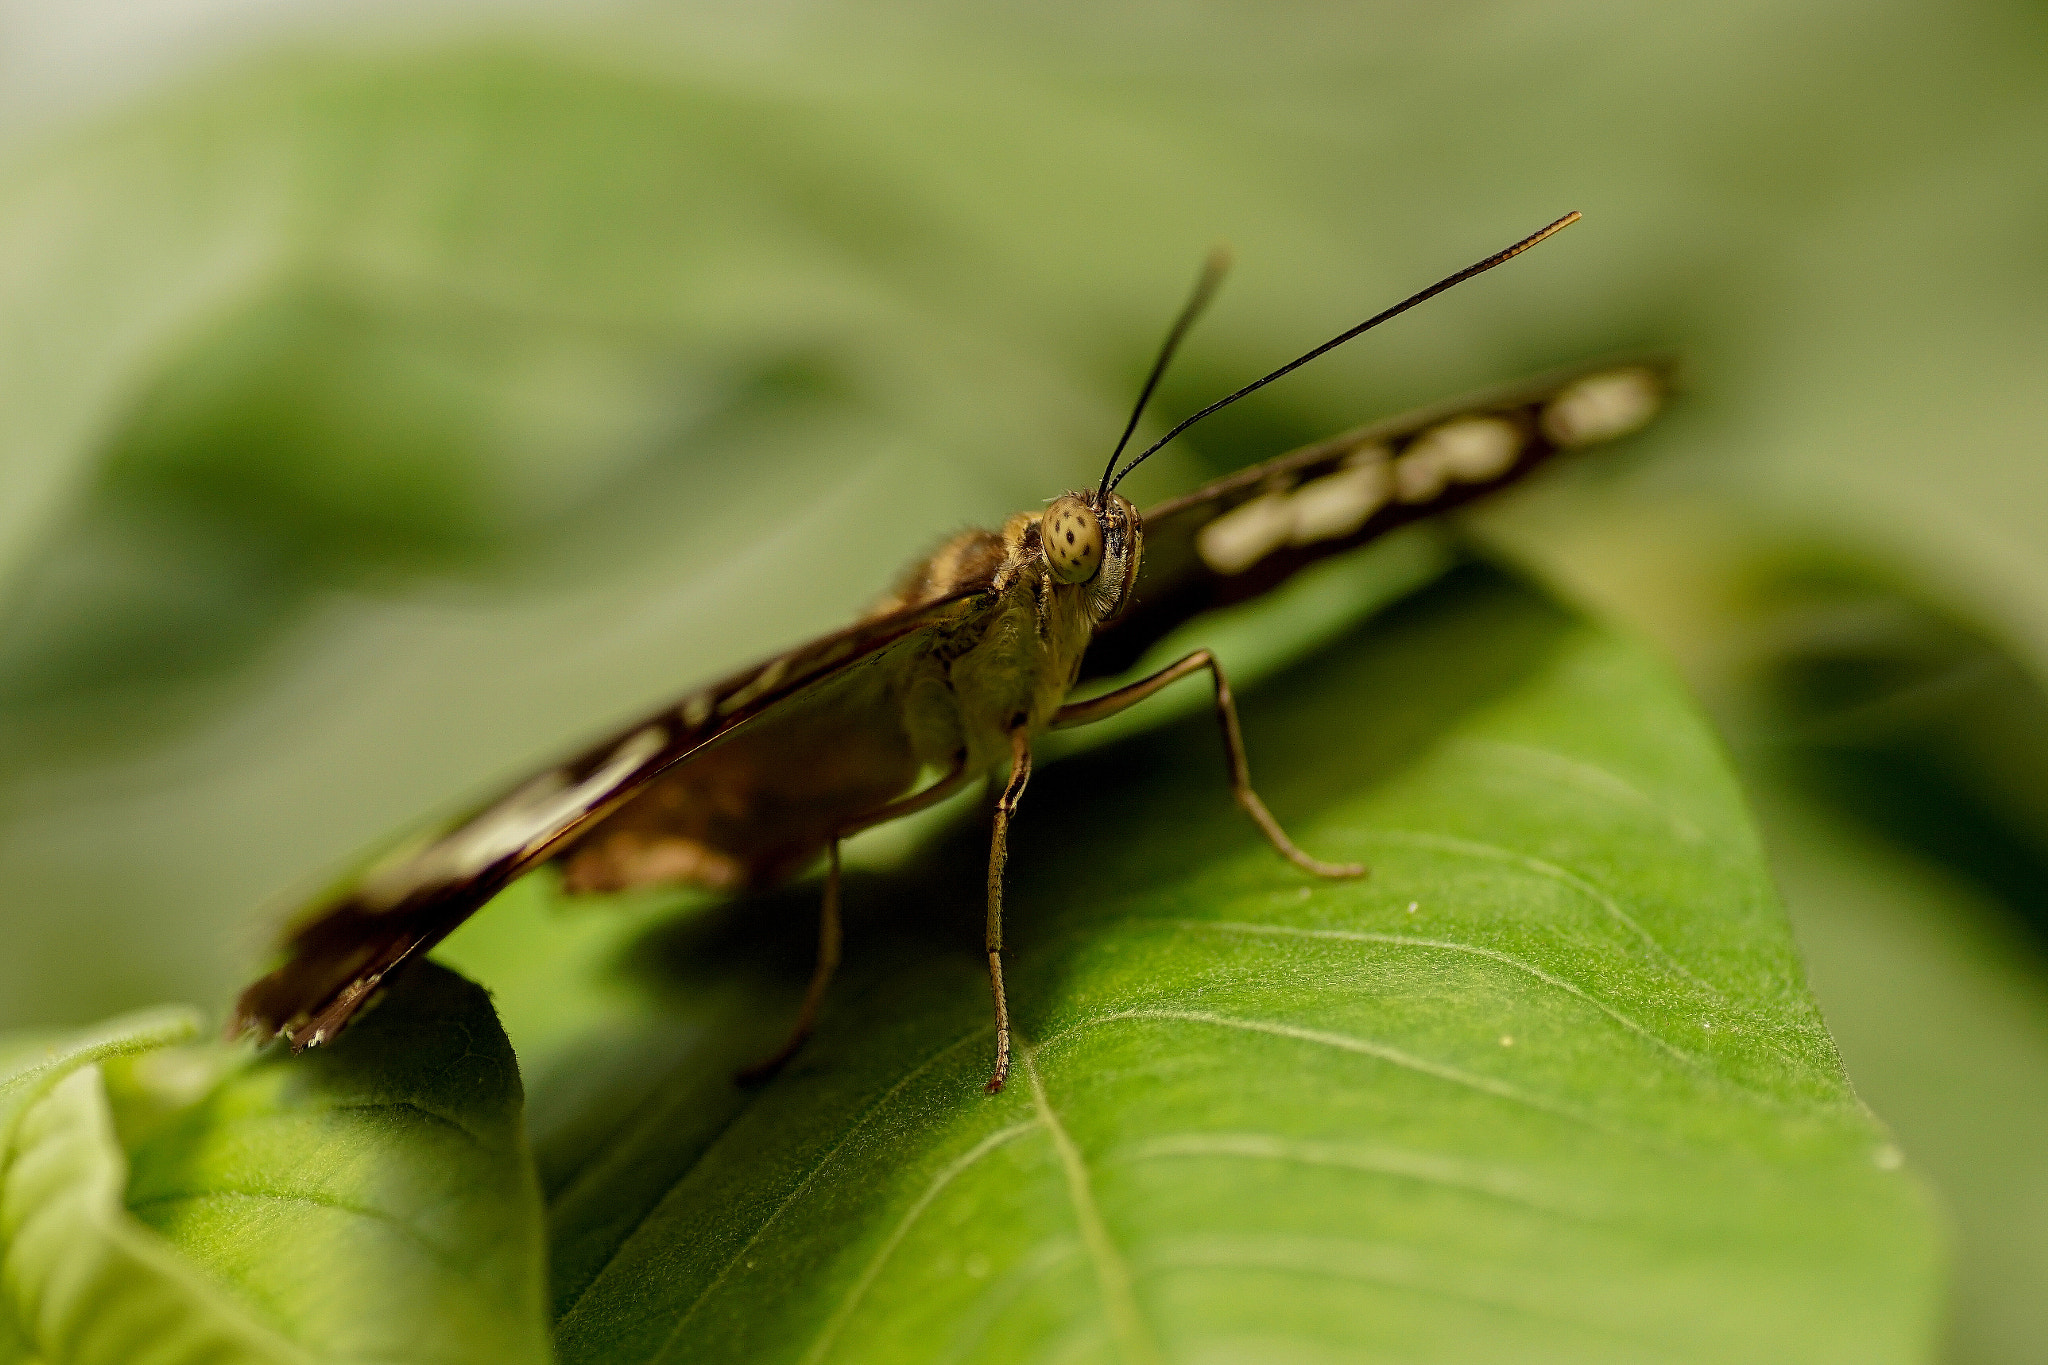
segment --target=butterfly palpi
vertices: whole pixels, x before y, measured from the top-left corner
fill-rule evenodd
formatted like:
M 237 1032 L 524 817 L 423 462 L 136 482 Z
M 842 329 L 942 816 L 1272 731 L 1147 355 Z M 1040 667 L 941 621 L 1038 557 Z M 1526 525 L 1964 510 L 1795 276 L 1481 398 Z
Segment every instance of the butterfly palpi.
M 840 954 L 840 842 L 860 831 L 934 805 L 981 775 L 1007 776 L 994 810 L 986 889 L 986 948 L 996 1019 L 991 1094 L 1003 1088 L 1011 1056 L 1001 951 L 1006 831 L 1027 786 L 1036 735 L 1105 719 L 1198 672 L 1210 674 L 1233 796 L 1281 855 L 1314 877 L 1357 878 L 1365 867 L 1317 860 L 1291 842 L 1251 787 L 1232 694 L 1216 658 L 1201 649 L 1138 681 L 1086 700 L 1068 700 L 1078 682 L 1121 672 L 1189 616 L 1262 593 L 1307 565 L 1516 481 L 1560 451 L 1618 437 L 1648 421 L 1663 400 L 1667 376 L 1657 363 L 1585 367 L 1352 432 L 1233 475 L 1141 513 L 1115 489 L 1132 468 L 1202 418 L 1396 314 L 1519 253 L 1578 218 L 1575 213 L 1387 310 L 1188 418 L 1121 467 L 1117 464 L 1172 353 L 1220 279 L 1222 260 L 1213 256 L 1170 332 L 1099 485 L 951 539 L 854 624 L 712 684 L 379 862 L 313 906 L 286 941 L 283 964 L 242 993 L 230 1030 L 280 1034 L 297 1050 L 332 1040 L 393 970 L 429 949 L 518 876 L 552 861 L 572 894 L 678 881 L 734 890 L 775 884 L 826 860 L 817 966 L 787 1046 L 756 1071 L 772 1073 L 810 1034 Z

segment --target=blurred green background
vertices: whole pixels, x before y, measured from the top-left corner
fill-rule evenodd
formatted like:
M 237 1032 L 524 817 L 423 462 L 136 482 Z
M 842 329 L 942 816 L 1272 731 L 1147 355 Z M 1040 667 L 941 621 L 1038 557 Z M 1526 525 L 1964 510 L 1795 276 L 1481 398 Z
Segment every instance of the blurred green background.
M 705 678 L 842 619 L 933 539 L 1088 478 L 1204 248 L 1228 239 L 1240 268 L 1161 397 L 1176 414 L 1570 208 L 1587 220 L 1538 252 L 1326 360 L 1203 428 L 1132 481 L 1140 503 L 1335 429 L 1557 363 L 1648 345 L 1685 357 L 1687 401 L 1626 460 L 1571 471 L 1480 520 L 1497 552 L 1667 650 L 1721 726 L 1751 790 L 1819 997 L 1860 1091 L 1942 1192 L 1957 1228 L 1951 1361 L 2048 1361 L 2048 188 L 2048 16 L 2021 4 L 1344 6 L 785 4 L 634 6 L 165 3 L 0 8 L 0 1026 L 76 1022 L 163 998 L 220 1005 L 262 950 L 274 910 L 366 844 Z

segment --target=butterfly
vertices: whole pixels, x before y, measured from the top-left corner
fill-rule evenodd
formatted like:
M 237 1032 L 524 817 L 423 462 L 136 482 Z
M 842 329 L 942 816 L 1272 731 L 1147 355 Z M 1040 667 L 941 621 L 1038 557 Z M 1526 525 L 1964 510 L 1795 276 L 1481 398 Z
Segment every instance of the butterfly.
M 1517 481 L 1559 452 L 1623 436 L 1649 421 L 1667 396 L 1668 369 L 1655 361 L 1579 367 L 1350 432 L 1219 480 L 1141 512 L 1115 490 L 1132 469 L 1197 422 L 1397 314 L 1522 252 L 1577 219 L 1576 212 L 1388 309 L 1185 419 L 1139 454 L 1118 465 L 1172 354 L 1219 284 L 1226 262 L 1213 254 L 1167 336 L 1099 484 L 946 541 L 855 623 L 713 683 L 383 858 L 314 904 L 284 942 L 282 964 L 242 992 L 228 1030 L 282 1035 L 295 1051 L 332 1040 L 396 968 L 430 949 L 513 880 L 551 862 L 572 894 L 674 882 L 733 889 L 773 886 L 825 859 L 817 965 L 786 1046 L 752 1073 L 771 1075 L 811 1034 L 840 954 L 840 846 L 848 836 L 934 805 L 985 774 L 1005 776 L 994 810 L 986 888 L 985 943 L 996 1023 L 990 1094 L 1002 1089 L 1011 1060 L 1001 917 L 1007 830 L 1027 786 L 1036 736 L 1108 718 L 1195 673 L 1209 674 L 1233 798 L 1283 857 L 1317 878 L 1362 877 L 1364 866 L 1318 860 L 1293 843 L 1253 790 L 1230 686 L 1214 655 L 1200 649 L 1146 677 L 1084 700 L 1069 700 L 1078 683 L 1122 672 L 1189 617 L 1264 593 L 1308 565 Z

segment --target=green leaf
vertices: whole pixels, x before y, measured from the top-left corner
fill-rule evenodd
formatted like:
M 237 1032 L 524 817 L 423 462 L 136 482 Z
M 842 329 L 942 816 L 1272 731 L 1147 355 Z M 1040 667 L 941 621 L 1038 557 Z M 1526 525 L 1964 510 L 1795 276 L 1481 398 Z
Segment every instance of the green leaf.
M 187 1040 L 197 1034 L 201 1025 L 196 1011 L 175 1007 L 138 1012 L 68 1035 L 35 1036 L 19 1034 L 0 1036 L 0 1162 L 4 1162 L 14 1143 L 17 1128 L 27 1110 L 74 1070 L 114 1057 L 144 1051 Z
M 1202 715 L 1040 769 L 1012 845 L 1006 957 L 1020 1059 L 1005 1094 L 981 1095 L 992 1052 L 975 901 L 985 833 L 972 819 L 903 865 L 848 878 L 849 960 L 820 1035 L 783 1077 L 749 1100 L 725 1080 L 746 1031 L 772 1037 L 804 968 L 816 886 L 684 917 L 640 936 L 621 958 L 672 1001 L 635 1034 L 606 1012 L 580 1051 L 552 1033 L 535 1109 L 582 1116 L 540 1129 L 552 1209 L 559 1347 L 566 1361 L 1378 1360 L 1541 1360 L 1922 1360 L 1938 1317 L 1940 1242 L 1923 1195 L 1840 1071 L 1719 749 L 1661 665 L 1496 575 L 1474 569 L 1275 677 L 1244 701 L 1253 773 L 1278 816 L 1313 853 L 1372 862 L 1369 880 L 1314 884 L 1275 857 L 1228 802 L 1212 720 Z
M 0 1235 L 5 1271 L 5 1301 L 0 1303 L 0 1361 L 279 1361 L 299 1358 L 215 1300 L 176 1256 L 127 1216 L 121 1204 L 127 1171 L 106 1098 L 100 1063 L 188 1040 L 198 1031 L 198 1016 L 187 1009 L 164 1009 L 118 1019 L 61 1041 L 9 1040 L 0 1053 Z
M 236 1365 L 295 1365 L 315 1359 L 253 1319 L 127 1214 L 121 1199 L 128 1175 L 100 1067 L 74 1069 L 23 1117 L 10 1165 L 5 1226 L 13 1306 L 18 1322 L 20 1358 L 89 1365 L 178 1365 L 228 1361 Z
M 13 1125 L 0 1222 L 16 1341 L 11 1358 L 57 1365 L 179 1365 L 222 1362 L 418 1361 L 454 1365 L 551 1360 L 546 1327 L 542 1211 L 523 1130 L 517 1066 L 482 991 L 439 967 L 418 969 L 338 1045 L 298 1058 L 218 1047 L 155 1050 L 105 1067 L 86 1064 L 117 1049 L 157 1048 L 192 1032 L 188 1013 L 150 1031 L 110 1029 L 7 1084 L 22 1093 L 40 1087 Z

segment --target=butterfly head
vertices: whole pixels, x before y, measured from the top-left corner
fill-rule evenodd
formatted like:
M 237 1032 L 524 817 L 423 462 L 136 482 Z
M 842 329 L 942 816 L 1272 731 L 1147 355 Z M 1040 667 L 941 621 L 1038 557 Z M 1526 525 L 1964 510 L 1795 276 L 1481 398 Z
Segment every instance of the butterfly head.
M 1070 492 L 1052 502 L 1040 520 L 1040 543 L 1047 573 L 1059 583 L 1087 588 L 1092 615 L 1099 624 L 1115 616 L 1127 602 L 1138 569 L 1141 552 L 1141 522 L 1135 506 L 1114 492 L 1098 503 L 1096 494 Z

